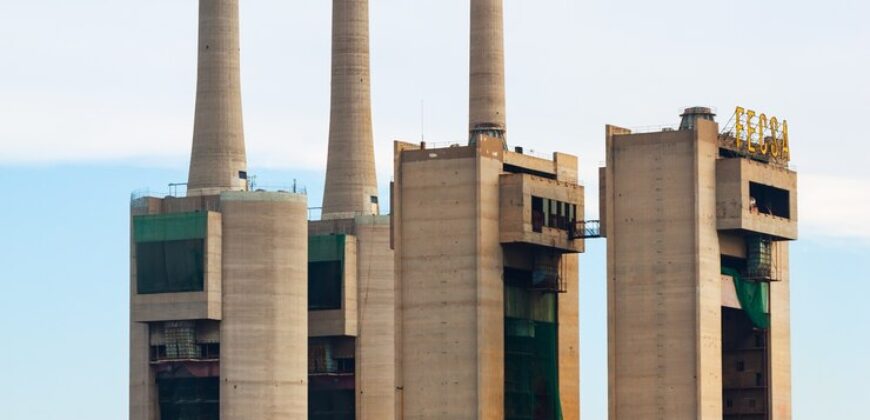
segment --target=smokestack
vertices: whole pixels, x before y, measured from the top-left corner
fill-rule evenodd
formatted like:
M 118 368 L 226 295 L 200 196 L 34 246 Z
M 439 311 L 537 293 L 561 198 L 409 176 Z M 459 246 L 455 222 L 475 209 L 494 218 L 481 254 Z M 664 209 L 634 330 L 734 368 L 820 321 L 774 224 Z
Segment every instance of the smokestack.
M 378 214 L 378 196 L 374 158 L 370 89 L 369 25 L 368 0 L 333 0 L 331 109 L 327 169 L 322 214 L 323 219 L 347 218 L 357 214 Z
M 242 115 L 240 79 L 239 8 L 238 0 L 200 0 L 199 7 L 198 75 L 193 142 L 188 183 L 188 195 L 209 195 L 231 190 L 245 190 L 247 186 L 247 174 Z
M 469 108 L 470 126 L 470 143 L 474 144 L 480 134 L 504 139 L 506 130 L 504 56 L 503 19 L 503 0 L 471 0 L 470 85 L 470 104 Z

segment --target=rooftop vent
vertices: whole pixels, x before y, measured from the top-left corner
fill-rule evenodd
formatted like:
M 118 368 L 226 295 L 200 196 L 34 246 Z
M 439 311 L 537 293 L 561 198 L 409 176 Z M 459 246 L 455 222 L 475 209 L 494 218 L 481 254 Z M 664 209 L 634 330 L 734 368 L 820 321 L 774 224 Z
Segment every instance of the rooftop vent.
M 681 116 L 680 130 L 690 130 L 695 128 L 697 120 L 704 120 L 715 121 L 715 117 L 716 115 L 710 107 L 690 107 L 685 109 Z

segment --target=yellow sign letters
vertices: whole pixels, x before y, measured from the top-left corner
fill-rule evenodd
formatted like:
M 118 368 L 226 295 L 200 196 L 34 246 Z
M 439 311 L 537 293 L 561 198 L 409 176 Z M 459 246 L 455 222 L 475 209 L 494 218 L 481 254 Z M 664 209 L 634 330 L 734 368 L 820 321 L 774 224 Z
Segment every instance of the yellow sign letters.
M 767 117 L 764 113 L 757 115 L 755 111 L 746 109 L 738 106 L 735 111 L 734 118 L 735 122 L 734 129 L 734 145 L 738 150 L 745 151 L 750 154 L 786 162 L 790 160 L 790 155 L 788 131 L 788 125 L 786 119 L 780 123 L 777 117 Z

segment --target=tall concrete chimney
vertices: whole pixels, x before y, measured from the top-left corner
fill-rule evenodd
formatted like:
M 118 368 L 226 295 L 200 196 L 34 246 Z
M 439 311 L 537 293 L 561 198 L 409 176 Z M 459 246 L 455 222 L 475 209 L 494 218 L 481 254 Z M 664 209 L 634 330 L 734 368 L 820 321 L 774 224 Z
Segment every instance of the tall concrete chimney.
M 505 101 L 504 47 L 503 26 L 503 0 L 471 0 L 470 57 L 470 104 L 469 108 L 470 126 L 470 141 L 473 145 L 480 134 L 504 139 L 506 128 Z
M 239 9 L 239 0 L 199 0 L 199 31 L 197 91 L 194 130 L 188 184 L 188 195 L 209 195 L 231 190 L 243 190 L 247 188 L 247 174 L 242 115 L 240 78 Z
M 327 171 L 322 213 L 322 219 L 346 218 L 358 214 L 378 214 L 378 194 L 375 167 L 371 110 L 370 87 L 369 23 L 368 0 L 333 0 L 332 57 L 331 108 Z

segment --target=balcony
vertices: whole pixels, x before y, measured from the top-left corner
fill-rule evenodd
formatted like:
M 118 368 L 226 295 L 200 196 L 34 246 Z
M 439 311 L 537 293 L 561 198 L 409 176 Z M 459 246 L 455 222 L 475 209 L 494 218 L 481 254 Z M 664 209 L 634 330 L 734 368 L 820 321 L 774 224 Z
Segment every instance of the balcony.
M 523 173 L 513 173 L 500 175 L 500 239 L 502 244 L 520 243 L 540 246 L 557 250 L 562 253 L 578 253 L 584 250 L 583 239 L 575 239 L 572 234 L 578 220 L 583 220 L 583 187 L 574 183 L 560 181 Z
M 726 158 L 717 160 L 716 165 L 717 228 L 722 231 L 735 231 L 768 236 L 776 240 L 797 240 L 797 176 L 795 172 L 783 167 L 775 166 L 742 158 Z
M 221 319 L 221 289 L 222 217 L 221 213 L 206 211 L 197 212 L 133 214 L 131 276 L 133 292 L 131 318 L 136 322 L 153 322 L 179 320 Z

